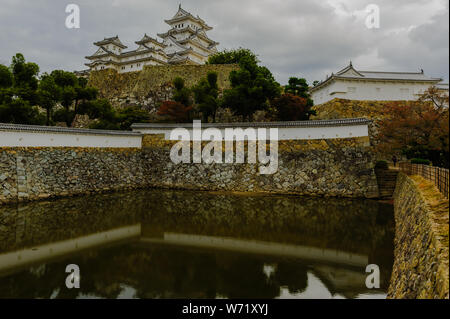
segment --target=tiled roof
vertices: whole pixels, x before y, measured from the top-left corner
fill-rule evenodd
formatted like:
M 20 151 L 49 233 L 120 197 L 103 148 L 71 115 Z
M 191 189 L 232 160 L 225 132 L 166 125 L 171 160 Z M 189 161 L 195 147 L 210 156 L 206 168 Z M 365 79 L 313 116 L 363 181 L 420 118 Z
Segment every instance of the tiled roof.
M 205 30 L 211 30 L 212 28 L 206 24 L 204 20 L 202 19 L 197 15 L 196 17 L 187 11 L 181 8 L 181 4 L 176 14 L 170 19 L 164 21 L 169 24 L 176 23 L 174 22 L 185 20 L 186 18 L 190 18 L 199 23 L 200 23 Z M 178 13 L 181 13 L 181 15 L 177 17 Z
M 120 40 L 118 36 L 113 37 L 105 38 L 103 39 L 105 40 L 98 41 L 94 43 L 95 45 L 99 46 L 112 43 L 124 49 L 127 48 Z
M 424 73 L 420 72 L 413 73 L 411 72 L 386 72 L 366 71 L 357 71 L 360 73 L 366 78 L 375 79 L 384 79 L 407 80 L 430 81 L 439 81 L 443 79 L 441 79 L 428 77 Z
M 366 71 L 362 71 L 356 70 L 350 61 L 350 64 L 336 73 L 329 76 L 326 80 L 322 81 L 316 86 L 311 88 L 311 91 L 315 91 L 323 85 L 334 79 L 341 79 L 364 80 L 371 80 L 380 81 L 384 80 L 389 81 L 419 81 L 434 82 L 436 83 L 443 80 L 440 78 L 433 78 L 425 75 L 423 71 L 419 72 L 400 72 Z
M 112 135 L 135 136 L 139 136 L 140 134 L 135 132 L 127 131 L 103 130 L 93 129 L 70 128 L 51 126 L 27 125 L 18 124 L 0 123 L 0 131 L 18 131 L 37 132 L 46 133 L 44 132 L 55 133 L 62 133 L 81 134 L 85 134 L 89 135 L 91 134 L 102 135 Z
M 364 118 L 351 118 L 349 119 L 321 120 L 307 121 L 297 121 L 275 122 L 252 122 L 230 123 L 202 123 L 202 128 L 221 128 L 246 127 L 275 128 L 298 127 L 317 127 L 340 126 L 362 125 L 369 124 L 371 120 Z M 130 127 L 133 129 L 162 129 L 185 128 L 192 128 L 192 123 L 135 123 Z

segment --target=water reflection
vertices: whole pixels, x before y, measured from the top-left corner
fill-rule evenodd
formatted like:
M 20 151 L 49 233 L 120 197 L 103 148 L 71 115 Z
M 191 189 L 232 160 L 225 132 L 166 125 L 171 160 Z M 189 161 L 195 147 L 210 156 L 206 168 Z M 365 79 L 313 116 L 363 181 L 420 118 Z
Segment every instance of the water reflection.
M 270 298 L 296 297 L 300 298 L 363 297 L 384 297 L 392 266 L 392 244 L 393 230 L 392 207 L 375 201 L 292 197 L 288 196 L 249 196 L 178 191 L 146 190 L 132 193 L 99 195 L 0 208 L 0 297 L 57 298 Z M 365 288 L 365 266 L 371 263 L 379 264 L 381 272 L 381 289 L 375 291 Z M 70 290 L 65 287 L 65 266 L 70 263 L 78 264 L 81 270 L 81 288 Z

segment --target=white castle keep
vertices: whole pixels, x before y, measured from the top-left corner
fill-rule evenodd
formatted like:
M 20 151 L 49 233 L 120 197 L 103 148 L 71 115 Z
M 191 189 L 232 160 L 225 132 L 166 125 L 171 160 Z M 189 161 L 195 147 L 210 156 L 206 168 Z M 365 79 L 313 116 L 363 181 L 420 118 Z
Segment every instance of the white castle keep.
M 98 48 L 94 54 L 86 57 L 90 62 L 86 64 L 91 70 L 114 69 L 121 73 L 143 70 L 144 65 L 188 64 L 204 64 L 210 55 L 218 52 L 216 47 L 219 43 L 212 40 L 207 36 L 206 32 L 212 29 L 199 16 L 195 17 L 190 13 L 182 9 L 180 5 L 176 14 L 170 19 L 165 21 L 171 28 L 165 33 L 156 34 L 163 40 L 160 41 L 145 34 L 141 40 L 135 42 L 138 46 L 135 50 L 125 51 L 127 48 L 120 40 L 118 36 L 108 38 L 94 43 Z

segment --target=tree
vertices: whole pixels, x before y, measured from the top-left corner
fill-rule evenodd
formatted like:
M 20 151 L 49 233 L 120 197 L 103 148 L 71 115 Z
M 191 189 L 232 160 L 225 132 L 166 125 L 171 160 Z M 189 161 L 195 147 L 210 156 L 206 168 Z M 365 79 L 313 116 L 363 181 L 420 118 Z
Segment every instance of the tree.
M 55 70 L 50 73 L 51 74 L 41 78 L 41 82 L 44 81 L 43 85 L 48 87 L 51 82 L 51 90 L 39 90 L 41 101 L 47 104 L 46 108 L 51 105 L 49 96 L 58 97 L 57 102 L 61 104 L 64 108 L 63 110 L 58 110 L 55 114 L 56 120 L 65 122 L 69 126 L 71 125 L 76 114 L 80 114 L 78 108 L 80 102 L 90 101 L 97 98 L 98 90 L 87 86 L 87 80 L 82 78 L 77 78 L 74 73 L 61 70 Z M 56 94 L 48 93 L 52 92 Z
M 55 106 L 61 98 L 61 91 L 60 87 L 56 85 L 54 78 L 51 75 L 45 74 L 41 78 L 38 88 L 37 93 L 39 101 L 39 105 L 46 109 L 46 125 L 50 125 L 51 118 L 53 110 Z
M 256 65 L 260 62 L 255 54 L 248 49 L 240 48 L 236 50 L 226 50 L 216 53 L 212 55 L 208 58 L 207 64 L 239 64 L 243 59 L 247 59 L 254 62 Z
M 112 107 L 110 102 L 106 99 L 97 99 L 95 100 L 85 101 L 79 104 L 78 114 L 86 114 L 92 119 L 99 119 L 111 122 L 115 122 L 116 115 Z
M 418 101 L 421 102 L 428 102 L 426 101 L 432 102 L 434 106 L 437 110 L 441 110 L 449 106 L 449 98 L 448 94 L 444 92 L 439 90 L 436 86 L 432 86 L 420 95 Z
M 385 153 L 392 152 L 401 152 L 409 158 L 417 157 L 431 160 L 434 165 L 438 166 L 449 167 L 449 112 L 444 103 L 437 102 L 446 100 L 439 91 L 432 88 L 421 95 L 419 99 L 410 103 L 393 102 L 386 106 L 384 112 L 387 116 L 379 122 L 379 133 L 377 137 L 378 147 L 380 151 Z
M 217 81 L 218 76 L 216 72 L 209 72 L 206 78 L 202 79 L 197 85 L 192 88 L 197 106 L 198 110 L 202 113 L 203 118 L 203 122 L 207 122 L 210 115 L 212 118 L 213 122 L 215 122 L 216 114 L 217 109 L 219 105 L 219 101 L 218 97 L 219 91 Z
M 5 66 L 0 64 L 0 89 L 9 88 L 13 85 L 13 75 L 9 68 Z
M 124 108 L 118 111 L 118 116 L 117 114 L 119 129 L 122 130 L 130 130 L 133 123 L 145 123 L 150 121 L 150 116 L 148 112 L 137 107 L 132 106 Z
M 87 80 L 78 78 L 71 72 L 60 70 L 54 70 L 50 74 L 44 73 L 38 80 L 39 68 L 37 64 L 30 62 L 26 62 L 23 54 L 17 53 L 12 59 L 10 69 L 0 64 L 0 104 L 2 107 L 2 116 L 1 121 L 6 122 L 29 124 L 40 122 L 42 117 L 34 106 L 38 105 L 46 109 L 46 121 L 47 125 L 51 125 L 54 121 L 53 116 L 57 120 L 64 121 L 69 127 L 75 116 L 79 102 L 84 102 L 96 99 L 97 95 L 97 89 L 87 86 Z M 54 113 L 53 110 L 57 104 L 61 104 L 65 108 Z M 25 116 L 31 116 L 27 120 Z
M 21 53 L 17 53 L 12 59 L 11 68 L 13 74 L 14 80 L 14 87 L 26 88 L 36 90 L 38 85 L 38 81 L 37 76 L 39 72 L 39 67 L 37 64 L 30 62 L 25 62 L 25 58 Z
M 25 58 L 19 53 L 12 58 L 12 62 L 10 68 L 0 65 L 0 122 L 24 124 L 44 124 L 45 120 L 39 112 L 38 108 L 34 106 L 37 102 L 36 90 L 38 81 L 37 76 L 40 68 L 34 63 L 25 62 Z
M 273 100 L 272 104 L 276 109 L 277 118 L 282 121 L 289 121 L 308 120 L 312 112 L 306 98 L 298 96 L 288 93 L 286 93 L 277 98 Z
M 161 105 L 157 113 L 159 115 L 164 117 L 166 121 L 177 122 L 190 122 L 193 108 L 192 105 L 191 90 L 185 87 L 185 83 L 183 79 L 179 77 L 176 77 L 173 82 L 174 88 L 173 101 L 164 101 Z
M 310 99 L 309 88 L 307 81 L 304 78 L 290 77 L 288 83 L 289 84 L 285 86 L 285 93 L 289 93 L 307 99 L 310 106 L 313 106 L 313 102 L 311 98 Z
M 37 108 L 30 105 L 28 101 L 23 100 L 19 98 L 15 98 L 9 103 L 0 105 L 0 122 L 9 123 L 21 124 L 42 125 L 45 123 L 45 117 L 42 116 Z
M 221 106 L 228 107 L 237 115 L 243 116 L 244 120 L 250 120 L 254 112 L 258 110 L 265 110 L 268 106 L 268 101 L 280 95 L 280 87 L 269 70 L 266 67 L 258 66 L 255 56 L 245 55 L 239 60 L 240 70 L 230 72 L 231 89 L 225 90 Z
M 96 129 L 123 130 L 131 130 L 131 124 L 138 122 L 149 122 L 150 116 L 148 112 L 137 107 L 131 106 L 117 111 L 113 109 L 110 102 L 105 99 L 96 99 L 98 100 L 85 101 L 79 104 L 79 114 L 87 114 L 92 119 L 97 119 L 90 127 Z
M 186 106 L 179 102 L 173 101 L 164 101 L 160 107 L 157 114 L 161 116 L 166 117 L 169 121 L 173 122 L 182 123 L 190 122 L 191 118 L 192 106 Z
M 60 70 L 53 70 L 50 75 L 53 79 L 55 84 L 59 87 L 60 93 L 60 99 L 59 101 L 66 111 L 58 113 L 62 116 L 63 114 L 63 121 L 66 122 L 67 126 L 70 126 L 75 116 L 75 112 L 70 110 L 71 107 L 75 100 L 77 95 L 75 89 L 78 85 L 78 80 L 76 76 L 71 72 Z
M 12 62 L 10 68 L 12 72 L 13 76 L 13 85 L 14 95 L 30 103 L 31 106 L 37 104 L 37 99 L 36 90 L 38 86 L 38 79 L 39 67 L 37 64 L 30 62 L 26 62 L 24 57 L 21 53 L 17 53 L 12 59 Z
M 191 95 L 191 91 L 187 88 L 185 86 L 185 81 L 180 77 L 176 77 L 173 82 L 173 83 L 175 90 L 173 96 L 173 100 L 182 104 L 185 106 L 189 106 L 192 105 Z

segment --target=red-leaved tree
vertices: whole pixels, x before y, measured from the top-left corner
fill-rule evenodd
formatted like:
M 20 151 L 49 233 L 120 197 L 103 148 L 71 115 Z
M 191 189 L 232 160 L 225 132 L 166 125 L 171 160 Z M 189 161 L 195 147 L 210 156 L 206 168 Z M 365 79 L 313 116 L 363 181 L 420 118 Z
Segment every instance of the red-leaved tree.
M 271 105 L 276 108 L 277 118 L 282 121 L 289 121 L 308 120 L 313 111 L 311 111 L 310 106 L 307 99 L 302 97 L 297 96 L 289 93 L 286 93 L 277 98 L 272 101 Z
M 179 102 L 171 101 L 164 101 L 160 107 L 157 114 L 166 118 L 168 121 L 173 122 L 182 123 L 191 122 L 191 115 L 193 107 L 191 106 L 186 106 Z
M 431 160 L 434 165 L 448 167 L 449 163 L 448 159 L 449 153 L 449 118 L 448 99 L 440 92 L 433 87 L 421 95 L 418 100 L 410 103 L 398 102 L 392 102 L 386 106 L 384 112 L 387 116 L 379 121 L 379 130 L 377 138 L 379 151 L 386 153 L 401 152 L 409 158 L 415 157 L 419 157 Z

